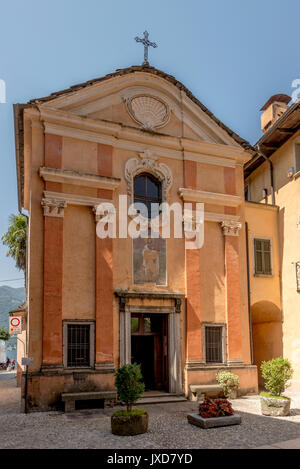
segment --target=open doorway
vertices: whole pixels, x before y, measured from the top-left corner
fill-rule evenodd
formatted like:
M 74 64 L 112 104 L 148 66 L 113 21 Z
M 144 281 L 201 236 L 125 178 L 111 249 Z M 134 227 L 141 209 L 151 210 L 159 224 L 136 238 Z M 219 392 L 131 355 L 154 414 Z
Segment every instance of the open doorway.
M 131 314 L 131 363 L 137 363 L 141 365 L 142 374 L 145 383 L 146 391 L 155 390 L 168 391 L 169 386 L 168 379 L 168 316 L 165 314 L 154 313 L 152 314 Z

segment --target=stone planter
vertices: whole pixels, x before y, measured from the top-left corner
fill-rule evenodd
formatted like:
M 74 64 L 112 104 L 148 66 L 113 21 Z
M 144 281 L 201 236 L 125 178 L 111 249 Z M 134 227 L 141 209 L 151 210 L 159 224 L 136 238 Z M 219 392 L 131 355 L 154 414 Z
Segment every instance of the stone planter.
M 290 414 L 290 405 L 291 401 L 288 399 L 282 399 L 260 396 L 261 408 L 262 415 L 269 416 L 289 416 Z
M 231 390 L 229 394 L 228 399 L 231 400 L 237 399 L 237 390 Z
M 206 429 L 211 428 L 227 426 L 233 425 L 237 425 L 241 424 L 241 416 L 236 414 L 231 416 L 220 417 L 214 418 L 204 418 L 197 414 L 188 414 L 187 417 L 189 423 L 196 426 Z
M 147 412 L 141 415 L 131 416 L 111 416 L 111 430 L 113 434 L 121 436 L 131 436 L 146 433 L 148 430 L 148 422 L 149 418 Z

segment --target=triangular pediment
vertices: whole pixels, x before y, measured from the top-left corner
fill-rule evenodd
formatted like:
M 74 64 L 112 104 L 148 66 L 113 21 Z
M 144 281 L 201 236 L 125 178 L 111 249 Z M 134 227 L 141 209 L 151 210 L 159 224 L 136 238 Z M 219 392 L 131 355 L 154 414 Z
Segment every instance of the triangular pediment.
M 224 125 L 193 96 L 187 89 L 172 77 L 151 67 L 132 67 L 107 76 L 102 79 L 94 80 L 39 100 L 36 100 L 42 108 L 49 108 L 63 111 L 78 116 L 94 120 L 107 121 L 175 137 L 184 137 L 193 140 L 226 145 L 246 147 L 247 143 Z

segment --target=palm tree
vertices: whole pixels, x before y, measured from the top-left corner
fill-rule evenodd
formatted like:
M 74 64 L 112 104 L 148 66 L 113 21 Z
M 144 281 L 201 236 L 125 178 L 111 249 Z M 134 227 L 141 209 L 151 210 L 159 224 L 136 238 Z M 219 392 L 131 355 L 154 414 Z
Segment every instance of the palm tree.
M 4 245 L 8 246 L 8 250 L 6 255 L 11 257 L 15 260 L 17 269 L 25 271 L 26 267 L 26 250 L 27 228 L 27 219 L 25 215 L 19 214 L 16 215 L 12 214 L 9 218 L 9 225 L 8 230 L 1 238 Z

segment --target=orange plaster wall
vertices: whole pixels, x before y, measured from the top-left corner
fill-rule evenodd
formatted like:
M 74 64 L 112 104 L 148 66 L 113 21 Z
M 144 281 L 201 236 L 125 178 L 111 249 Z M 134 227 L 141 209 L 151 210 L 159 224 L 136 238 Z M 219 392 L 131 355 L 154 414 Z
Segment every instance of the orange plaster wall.
M 51 364 L 62 364 L 62 284 L 63 266 L 62 262 L 63 256 L 63 219 L 54 217 L 45 217 L 44 224 L 44 293 L 43 338 L 43 363 L 48 365 Z
M 28 189 L 30 206 L 28 207 L 30 211 L 28 254 L 28 289 L 29 293 L 28 298 L 28 310 L 27 323 L 30 332 L 28 336 L 28 356 L 34 359 L 32 371 L 39 371 L 42 358 L 42 343 L 43 293 L 43 263 L 44 255 L 43 238 L 44 222 L 43 211 L 41 205 L 41 200 L 43 196 L 44 185 L 39 175 L 39 168 L 44 165 L 44 152 L 45 151 L 43 126 L 34 121 L 31 126 L 31 134 L 24 137 L 31 139 L 30 148 L 32 154 L 28 155 L 30 162 L 28 169 L 30 172 L 30 186 Z
M 97 174 L 97 143 L 76 139 L 68 137 L 63 137 L 62 162 L 62 169 L 72 170 L 82 172 L 93 174 Z
M 224 174 L 222 166 L 213 165 L 201 163 L 197 163 L 197 180 L 196 189 L 211 192 L 216 192 L 223 193 L 225 192 L 224 181 Z
M 187 333 L 187 344 L 186 349 L 187 360 L 201 359 L 202 355 L 202 335 L 201 322 L 202 318 L 201 311 L 201 296 L 202 290 L 200 274 L 200 250 L 186 250 L 186 269 L 187 291 L 186 307 L 187 315 L 186 323 Z
M 96 240 L 96 266 L 97 271 L 96 280 L 96 357 L 96 363 L 107 362 L 113 362 L 113 339 L 114 335 L 113 318 L 113 249 L 113 240 L 109 238 L 102 240 L 97 237 Z
M 61 168 L 62 166 L 62 137 L 57 135 L 49 134 L 45 134 L 45 165 L 46 167 L 57 168 Z
M 114 257 L 113 244 L 113 240 L 108 238 L 102 240 L 96 236 L 96 275 L 95 279 L 96 297 L 95 311 L 96 321 L 96 341 L 95 360 L 98 364 L 107 362 L 114 363 L 114 325 L 113 304 L 114 300 L 113 283 Z M 102 176 L 111 177 L 113 173 L 113 147 L 108 145 L 98 144 L 97 149 L 97 168 L 98 174 Z M 98 189 L 98 196 L 112 200 L 113 196 L 113 192 L 108 190 Z
M 65 209 L 64 222 L 64 261 L 63 284 L 63 319 L 94 319 L 95 315 L 95 219 L 91 207 L 75 206 L 69 206 Z
M 193 161 L 188 160 L 184 160 L 184 180 L 185 188 L 191 188 L 189 189 L 197 188 L 197 163 Z
M 112 157 L 113 151 L 113 147 L 110 145 L 98 144 L 97 147 L 97 166 L 98 174 L 102 176 L 111 177 L 113 172 L 113 168 L 112 166 L 113 162 Z
M 200 251 L 200 270 L 199 274 L 201 279 L 201 321 L 206 322 L 219 322 L 224 323 L 226 320 L 226 296 L 225 273 L 224 241 L 222 231 L 220 227 L 217 223 L 205 223 L 204 244 Z
M 242 359 L 242 340 L 241 317 L 240 265 L 239 262 L 239 238 L 232 236 L 225 236 L 225 252 L 226 274 L 227 302 L 227 309 L 228 317 L 227 315 L 228 338 L 228 359 Z

